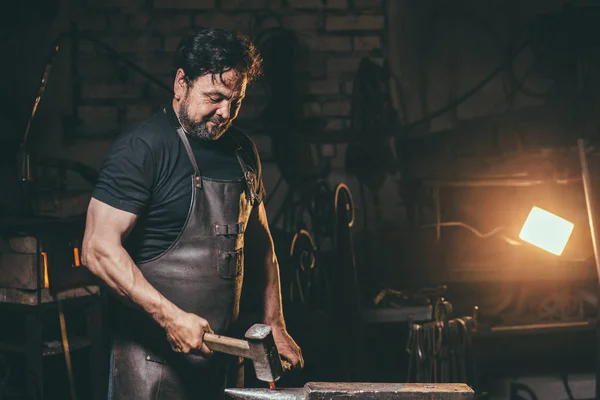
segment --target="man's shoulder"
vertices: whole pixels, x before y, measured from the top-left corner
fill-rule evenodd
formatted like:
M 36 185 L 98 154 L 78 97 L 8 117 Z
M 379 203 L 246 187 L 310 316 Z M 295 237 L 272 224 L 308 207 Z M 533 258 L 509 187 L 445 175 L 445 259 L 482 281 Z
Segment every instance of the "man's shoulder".
M 170 124 L 163 111 L 161 110 L 156 112 L 146 119 L 138 121 L 128 126 L 121 132 L 117 138 L 117 141 L 130 142 L 134 141 L 137 142 L 141 141 L 147 145 L 150 149 L 162 148 L 166 143 L 170 142 L 174 137 L 173 132 L 175 131 L 171 129 Z

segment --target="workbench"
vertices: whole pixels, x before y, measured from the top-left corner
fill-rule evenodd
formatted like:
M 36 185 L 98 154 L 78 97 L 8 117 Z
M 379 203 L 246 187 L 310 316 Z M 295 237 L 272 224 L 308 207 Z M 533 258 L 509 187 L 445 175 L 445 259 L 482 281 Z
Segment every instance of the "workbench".
M 64 353 L 60 333 L 57 298 L 52 298 L 47 289 L 41 291 L 41 302 L 37 302 L 38 294 L 15 289 L 0 288 L 0 319 L 6 323 L 0 333 L 0 352 L 9 357 L 24 358 L 25 378 L 27 398 L 44 399 L 46 394 L 44 388 L 45 375 L 44 366 L 44 358 L 54 356 L 64 357 Z M 89 368 L 84 369 L 85 376 L 78 370 L 74 372 L 76 382 L 80 379 L 89 383 L 95 400 L 103 399 L 102 394 L 105 388 L 107 362 L 107 346 L 102 324 L 103 318 L 100 291 L 97 285 L 68 290 L 60 294 L 67 326 L 70 353 L 88 349 Z M 50 371 L 53 376 L 64 376 L 66 382 L 67 370 L 62 371 Z M 20 392 L 19 388 L 13 387 L 11 389 Z

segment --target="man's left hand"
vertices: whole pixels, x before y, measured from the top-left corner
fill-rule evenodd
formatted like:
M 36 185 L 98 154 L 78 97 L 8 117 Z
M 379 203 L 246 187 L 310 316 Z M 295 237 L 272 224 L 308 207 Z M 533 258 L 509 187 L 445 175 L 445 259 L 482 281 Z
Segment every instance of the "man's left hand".
M 274 341 L 280 356 L 290 363 L 294 369 L 302 369 L 304 366 L 304 361 L 300 347 L 296 343 L 288 333 L 285 328 L 274 326 L 272 330 Z

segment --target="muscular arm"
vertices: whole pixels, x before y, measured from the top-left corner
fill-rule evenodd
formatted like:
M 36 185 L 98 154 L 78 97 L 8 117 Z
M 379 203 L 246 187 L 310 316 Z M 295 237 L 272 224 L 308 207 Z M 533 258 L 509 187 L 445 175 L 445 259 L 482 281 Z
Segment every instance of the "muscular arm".
M 103 281 L 120 297 L 138 307 L 149 315 L 162 327 L 166 330 L 169 340 L 176 351 L 188 352 L 192 349 L 198 348 L 206 353 L 210 351 L 202 345 L 203 330 L 211 331 L 206 321 L 196 316 L 184 312 L 167 299 L 147 281 L 122 245 L 122 241 L 134 225 L 137 219 L 135 215 L 115 208 L 92 198 L 88 209 L 87 218 L 82 250 L 82 262 L 89 270 Z M 191 325 L 200 324 L 201 332 L 186 332 L 182 327 L 187 322 Z M 197 336 L 200 335 L 199 342 Z
M 263 322 L 273 327 L 273 334 L 280 354 L 286 358 L 297 368 L 302 368 L 304 363 L 300 349 L 287 332 L 283 315 L 279 267 L 264 205 L 262 203 L 254 208 L 250 216 L 245 236 L 246 245 L 250 256 L 250 263 L 255 264 L 257 268 L 261 270 L 264 283 L 263 301 L 264 300 Z
M 268 224 L 266 211 L 262 203 L 254 208 L 250 216 L 245 236 L 246 245 L 249 252 L 252 264 L 261 269 L 259 272 L 264 281 L 264 300 L 263 322 L 270 325 L 285 328 L 285 324 L 282 310 L 280 280 L 279 267 L 270 230 Z

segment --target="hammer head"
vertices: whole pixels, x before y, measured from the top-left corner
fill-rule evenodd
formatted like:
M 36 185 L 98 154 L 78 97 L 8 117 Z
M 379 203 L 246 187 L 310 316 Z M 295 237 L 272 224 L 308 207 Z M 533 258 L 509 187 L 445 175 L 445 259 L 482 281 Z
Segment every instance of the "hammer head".
M 281 360 L 273 339 L 272 330 L 269 325 L 259 324 L 255 324 L 246 331 L 245 336 L 249 346 L 250 357 L 253 361 L 257 379 L 267 382 L 276 382 L 283 374 L 283 370 Z

